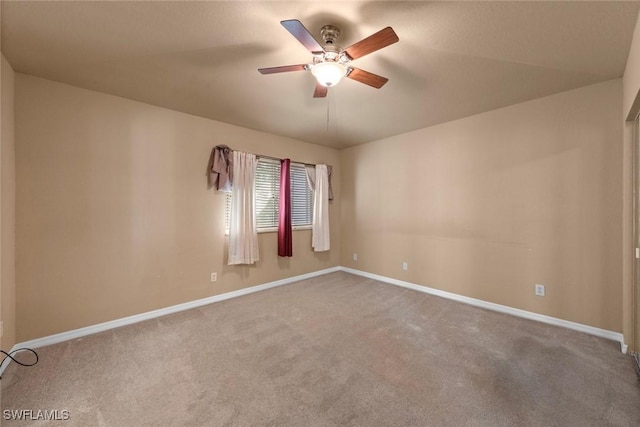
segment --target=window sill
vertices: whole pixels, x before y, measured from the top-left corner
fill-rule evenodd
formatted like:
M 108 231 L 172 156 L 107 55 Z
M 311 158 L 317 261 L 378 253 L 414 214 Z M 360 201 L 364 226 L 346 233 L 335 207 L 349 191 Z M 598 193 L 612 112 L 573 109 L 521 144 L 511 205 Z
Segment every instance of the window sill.
M 278 231 L 277 227 L 271 227 L 273 228 L 268 228 L 258 229 L 258 234 L 265 233 L 269 233 L 276 232 Z M 293 226 L 292 229 L 293 231 L 304 230 L 311 230 L 312 226 L 310 225 L 306 225 L 308 226 Z
M 268 233 L 275 233 L 278 231 L 277 227 L 273 227 L 271 228 L 266 228 L 258 229 L 257 233 L 259 234 Z M 310 230 L 312 229 L 312 225 L 307 225 L 303 226 L 293 226 L 292 229 L 293 231 L 306 230 Z M 229 236 L 229 230 L 225 230 L 225 236 Z

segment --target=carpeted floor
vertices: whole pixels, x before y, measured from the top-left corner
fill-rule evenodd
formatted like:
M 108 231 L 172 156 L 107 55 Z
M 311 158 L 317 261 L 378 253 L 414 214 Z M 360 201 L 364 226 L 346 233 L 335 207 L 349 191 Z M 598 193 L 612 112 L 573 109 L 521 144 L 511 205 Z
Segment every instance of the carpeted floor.
M 621 354 L 618 343 L 561 328 L 496 313 L 344 273 L 339 272 L 40 349 L 40 363 L 30 369 L 11 364 L 2 378 L 2 409 L 69 410 L 69 421 L 32 421 L 31 425 L 118 426 L 183 425 L 206 426 L 327 426 L 334 425 L 381 426 L 465 425 L 470 426 L 640 426 L 640 389 L 632 357 Z M 27 425 L 31 423 L 4 420 L 4 425 Z

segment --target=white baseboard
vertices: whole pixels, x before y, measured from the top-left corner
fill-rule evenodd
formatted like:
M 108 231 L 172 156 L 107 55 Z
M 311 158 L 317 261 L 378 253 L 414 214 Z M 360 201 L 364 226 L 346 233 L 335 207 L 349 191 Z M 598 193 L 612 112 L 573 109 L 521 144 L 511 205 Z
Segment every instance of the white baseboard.
M 131 316 L 52 335 L 16 344 L 12 347 L 11 352 L 21 348 L 29 348 L 33 349 L 58 343 L 82 337 L 120 327 L 202 306 L 261 291 L 338 271 L 341 271 L 339 266 L 287 278 L 230 292 L 188 302 Z M 6 359 L 0 368 L 0 375 L 9 364 L 12 359 Z
M 460 302 L 474 306 L 523 318 L 578 331 L 619 342 L 621 347 L 621 352 L 627 353 L 628 347 L 624 342 L 624 337 L 622 333 L 615 332 L 544 315 L 477 299 L 412 283 L 350 268 L 340 266 L 340 270 L 346 272 L 364 277 L 429 294 Z
M 407 288 L 494 311 L 574 330 L 619 342 L 623 353 L 627 353 L 627 346 L 624 342 L 623 334 L 556 318 L 460 295 L 408 282 L 350 268 L 339 266 L 275 281 L 197 300 L 139 314 L 69 331 L 31 340 L 17 344 L 12 347 L 11 352 L 24 348 L 29 348 L 33 349 L 59 343 L 143 321 L 237 297 L 296 282 L 338 271 L 342 271 L 390 284 Z M 6 359 L 0 367 L 0 377 L 11 361 Z

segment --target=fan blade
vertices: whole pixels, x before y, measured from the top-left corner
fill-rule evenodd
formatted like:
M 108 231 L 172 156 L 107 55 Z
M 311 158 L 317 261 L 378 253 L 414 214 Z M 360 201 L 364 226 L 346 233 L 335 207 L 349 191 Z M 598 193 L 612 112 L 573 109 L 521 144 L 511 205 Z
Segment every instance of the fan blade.
M 303 46 L 312 53 L 321 53 L 325 50 L 318 42 L 299 20 L 291 19 L 293 20 L 285 20 L 280 22 Z
M 313 96 L 315 98 L 322 98 L 327 96 L 328 88 L 318 83 L 316 83 L 316 84 Z
M 349 78 L 368 85 L 378 89 L 382 87 L 388 80 L 387 78 L 378 75 L 356 68 L 352 67 L 352 71 L 346 76 Z
M 262 74 L 269 74 L 285 72 L 298 71 L 304 71 L 306 68 L 306 64 L 301 64 L 297 65 L 292 65 L 275 67 L 263 68 L 257 70 Z
M 378 32 L 356 43 L 344 50 L 350 58 L 355 59 L 361 57 L 399 41 L 399 38 L 391 27 L 386 27 Z

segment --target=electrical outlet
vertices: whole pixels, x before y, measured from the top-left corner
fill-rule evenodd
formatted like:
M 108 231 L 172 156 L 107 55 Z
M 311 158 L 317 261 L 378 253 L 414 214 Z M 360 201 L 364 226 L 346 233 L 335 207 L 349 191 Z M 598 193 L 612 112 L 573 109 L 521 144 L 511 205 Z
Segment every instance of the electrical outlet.
M 216 272 L 212 272 L 210 278 L 210 282 L 212 283 L 217 281 L 217 274 Z
M 407 262 L 403 262 L 402 266 L 403 270 L 408 270 L 408 264 Z
M 353 253 L 353 260 L 356 261 L 358 260 L 358 256 L 357 253 Z
M 545 296 L 545 286 L 540 284 L 536 284 L 535 287 L 535 295 L 538 296 Z

